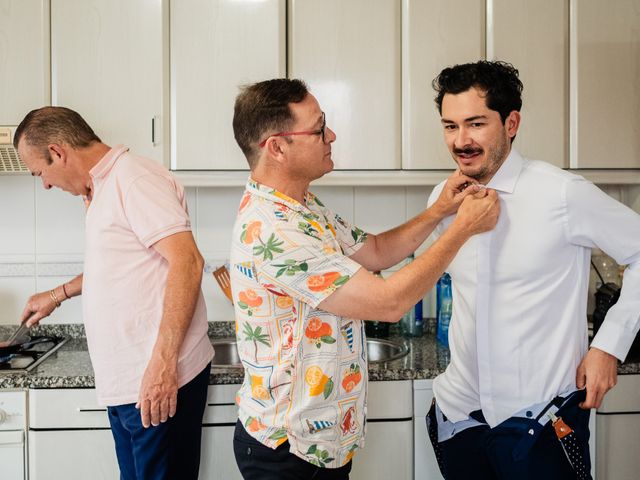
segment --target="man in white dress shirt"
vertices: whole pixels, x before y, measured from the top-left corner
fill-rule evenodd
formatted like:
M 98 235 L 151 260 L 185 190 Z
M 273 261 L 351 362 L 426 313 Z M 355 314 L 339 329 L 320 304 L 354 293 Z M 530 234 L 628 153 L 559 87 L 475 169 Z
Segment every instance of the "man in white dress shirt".
M 611 198 L 585 179 L 541 161 L 525 159 L 511 146 L 520 125 L 522 83 L 515 68 L 505 63 L 483 61 L 444 69 L 433 82 L 446 143 L 461 173 L 499 192 L 502 213 L 494 230 L 475 236 L 462 247 L 448 269 L 453 281 L 453 314 L 449 332 L 451 364 L 434 382 L 435 401 L 427 419 L 430 435 L 443 475 L 448 479 L 546 479 L 589 478 L 588 424 L 590 409 L 599 407 L 606 392 L 616 384 L 617 360 L 623 361 L 640 326 L 640 216 Z M 627 267 L 620 299 L 608 314 L 589 348 L 587 334 L 587 301 L 591 249 L 597 246 Z M 550 413 L 561 417 L 573 429 L 578 453 L 567 456 L 553 429 Z M 448 217 L 436 228 L 436 235 L 452 221 Z M 436 200 L 442 186 L 435 187 L 429 202 Z

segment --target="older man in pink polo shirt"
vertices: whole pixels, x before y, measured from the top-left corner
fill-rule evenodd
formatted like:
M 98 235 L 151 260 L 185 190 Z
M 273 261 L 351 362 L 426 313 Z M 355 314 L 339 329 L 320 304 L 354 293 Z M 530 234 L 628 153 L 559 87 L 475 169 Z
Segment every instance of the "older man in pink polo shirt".
M 14 142 L 22 159 L 34 176 L 40 176 L 45 188 L 58 187 L 74 195 L 82 195 L 87 205 L 84 274 L 50 291 L 38 293 L 28 300 L 22 319 L 32 326 L 47 316 L 66 299 L 83 293 L 83 314 L 99 404 L 107 405 L 122 479 L 198 479 L 202 417 L 205 405 L 213 349 L 207 335 L 206 311 L 201 288 L 203 261 L 192 236 L 184 190 L 164 167 L 151 160 L 133 155 L 125 146 L 110 147 L 101 142 L 87 123 L 74 111 L 60 107 L 45 107 L 29 113 L 16 130 Z

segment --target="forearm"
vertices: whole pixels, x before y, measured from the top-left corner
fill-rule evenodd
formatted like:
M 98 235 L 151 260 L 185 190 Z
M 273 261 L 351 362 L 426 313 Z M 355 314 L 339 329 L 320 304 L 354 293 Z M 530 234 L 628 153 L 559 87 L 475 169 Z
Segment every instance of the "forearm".
M 64 301 L 73 297 L 81 295 L 82 291 L 83 273 L 77 276 L 71 280 L 54 288 L 53 291 L 55 296 L 61 304 Z
M 167 276 L 163 306 L 163 313 L 156 341 L 154 345 L 153 355 L 159 356 L 165 360 L 177 362 L 179 352 L 192 320 L 201 288 L 203 261 L 201 257 L 195 258 L 189 257 L 171 264 Z
M 419 248 L 443 218 L 444 214 L 435 207 L 430 207 L 404 224 L 377 235 L 371 235 L 373 254 L 369 255 L 360 263 L 371 271 L 384 270 L 397 264 Z M 354 260 L 359 261 L 356 253 Z
M 360 271 L 343 286 L 320 304 L 318 308 L 343 316 L 362 319 L 395 322 L 432 288 L 464 243 L 471 234 L 453 225 L 432 245 L 412 262 L 385 279 L 378 278 L 365 271 Z

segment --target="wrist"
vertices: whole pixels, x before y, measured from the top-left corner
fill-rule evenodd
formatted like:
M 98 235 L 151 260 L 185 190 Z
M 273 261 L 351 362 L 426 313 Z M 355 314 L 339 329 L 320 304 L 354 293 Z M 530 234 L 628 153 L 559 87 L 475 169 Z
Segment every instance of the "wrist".
M 427 208 L 426 213 L 439 223 L 441 221 L 449 215 L 444 206 L 443 207 L 438 200 L 434 204 Z

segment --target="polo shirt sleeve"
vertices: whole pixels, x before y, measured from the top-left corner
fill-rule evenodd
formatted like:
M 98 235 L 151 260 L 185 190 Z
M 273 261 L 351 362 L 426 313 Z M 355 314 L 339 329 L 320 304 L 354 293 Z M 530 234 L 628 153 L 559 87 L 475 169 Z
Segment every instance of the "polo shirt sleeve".
M 160 240 L 176 233 L 191 230 L 189 215 L 178 194 L 175 183 L 168 178 L 155 174 L 146 174 L 135 179 L 128 188 L 124 197 L 124 210 L 132 230 L 143 245 L 148 248 Z
M 329 230 L 313 236 L 305 232 L 295 219 L 290 221 L 275 222 L 261 231 L 259 242 L 253 243 L 253 253 L 257 279 L 264 288 L 278 295 L 285 295 L 301 300 L 314 308 L 326 298 L 343 285 L 362 267 L 335 247 L 335 238 Z
M 590 248 L 597 247 L 615 259 L 618 264 L 626 265 L 620 299 L 608 312 L 603 323 L 593 341 L 592 346 L 611 354 L 623 362 L 640 327 L 640 215 L 607 195 L 590 182 L 583 179 L 576 179 L 568 182 L 566 189 L 566 199 L 569 239 L 572 243 Z

